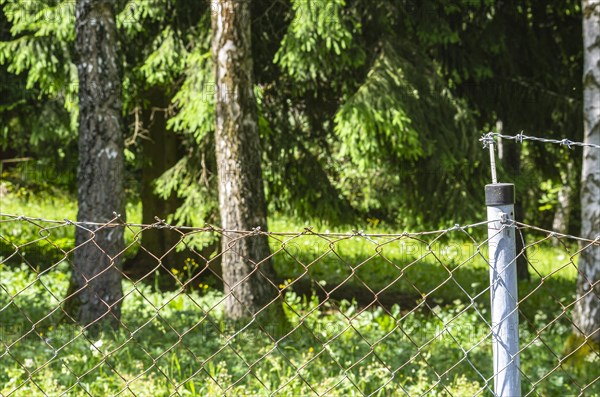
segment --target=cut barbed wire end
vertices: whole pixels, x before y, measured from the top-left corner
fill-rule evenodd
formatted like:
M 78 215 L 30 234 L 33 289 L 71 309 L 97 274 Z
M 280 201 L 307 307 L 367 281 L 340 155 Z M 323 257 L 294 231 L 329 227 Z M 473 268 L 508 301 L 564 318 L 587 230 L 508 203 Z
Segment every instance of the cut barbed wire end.
M 252 233 L 250 233 L 254 235 L 262 233 L 261 226 L 256 226 L 258 227 L 252 228 Z
M 490 144 L 494 144 L 495 141 L 492 132 L 490 132 L 484 135 L 478 140 L 483 143 L 483 147 L 484 149 L 488 148 Z
M 570 149 L 572 149 L 572 146 L 573 142 L 568 139 L 563 139 L 561 142 L 561 144 L 566 146 Z

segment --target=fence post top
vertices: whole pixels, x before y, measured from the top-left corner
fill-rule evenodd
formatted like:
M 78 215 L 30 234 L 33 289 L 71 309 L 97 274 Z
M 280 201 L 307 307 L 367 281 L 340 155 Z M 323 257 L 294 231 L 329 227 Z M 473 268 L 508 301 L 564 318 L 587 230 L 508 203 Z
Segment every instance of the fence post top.
M 489 184 L 485 186 L 485 196 L 486 206 L 492 206 L 509 205 L 515 203 L 515 193 L 514 184 L 510 183 L 496 183 L 494 184 Z

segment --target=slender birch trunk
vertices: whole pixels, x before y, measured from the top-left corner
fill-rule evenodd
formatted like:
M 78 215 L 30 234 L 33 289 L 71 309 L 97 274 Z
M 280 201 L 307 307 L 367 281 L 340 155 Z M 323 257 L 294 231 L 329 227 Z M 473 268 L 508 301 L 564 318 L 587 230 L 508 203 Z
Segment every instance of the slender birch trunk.
M 584 142 L 592 144 L 600 145 L 600 0 L 582 0 L 583 20 L 584 65 L 583 72 L 584 106 Z M 600 344 L 600 245 L 586 247 L 580 255 L 578 267 L 579 271 L 577 283 L 577 301 L 573 318 L 574 322 L 575 332 Z M 589 239 L 594 239 L 600 235 L 600 150 L 584 146 L 583 155 L 583 164 L 581 180 L 581 188 L 582 236 Z

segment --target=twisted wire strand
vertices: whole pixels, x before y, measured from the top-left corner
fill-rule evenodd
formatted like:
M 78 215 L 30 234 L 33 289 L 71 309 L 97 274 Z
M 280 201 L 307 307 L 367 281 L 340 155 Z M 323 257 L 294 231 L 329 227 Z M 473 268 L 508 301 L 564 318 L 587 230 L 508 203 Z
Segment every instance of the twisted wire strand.
M 517 141 L 515 142 L 520 143 L 524 141 L 535 141 L 544 143 L 557 144 L 564 146 L 566 146 L 571 149 L 575 146 L 585 147 L 589 147 L 597 149 L 600 149 L 600 145 L 596 144 L 579 142 L 570 140 L 566 138 L 562 139 L 553 139 L 530 136 L 523 134 L 522 132 L 514 136 L 497 133 L 493 132 L 489 132 L 481 137 L 479 140 L 483 143 L 483 147 L 486 148 L 491 144 L 495 142 L 494 138 L 498 137 L 504 139 Z

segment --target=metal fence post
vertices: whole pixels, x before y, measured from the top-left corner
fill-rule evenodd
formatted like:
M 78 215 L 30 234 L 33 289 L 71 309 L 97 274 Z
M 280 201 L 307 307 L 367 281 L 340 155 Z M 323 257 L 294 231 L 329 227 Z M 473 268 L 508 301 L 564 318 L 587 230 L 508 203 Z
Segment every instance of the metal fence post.
M 486 184 L 485 191 L 488 224 L 491 308 L 493 360 L 494 378 L 494 396 L 511 397 L 521 397 L 520 378 L 519 342 L 517 300 L 517 283 L 515 233 L 515 228 L 508 223 L 514 218 L 514 207 L 515 197 L 513 184 L 503 183 Z

